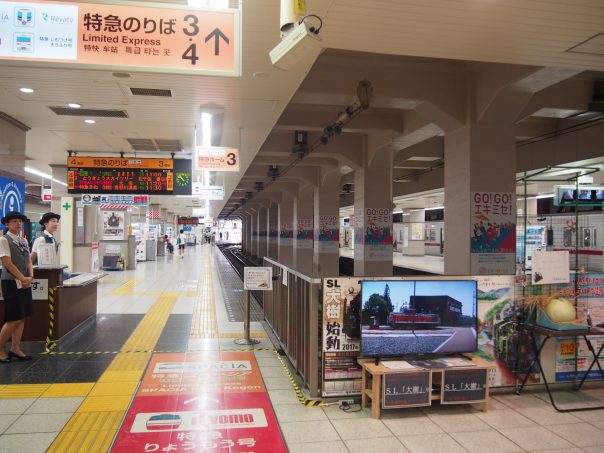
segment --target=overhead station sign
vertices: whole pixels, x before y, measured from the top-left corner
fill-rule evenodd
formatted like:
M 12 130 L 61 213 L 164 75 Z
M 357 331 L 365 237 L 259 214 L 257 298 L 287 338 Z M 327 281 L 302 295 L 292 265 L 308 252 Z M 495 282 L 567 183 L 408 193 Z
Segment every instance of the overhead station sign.
M 152 68 L 156 70 L 191 70 L 203 74 L 233 76 L 240 76 L 240 18 L 238 10 L 203 10 L 184 8 L 165 8 L 92 3 L 18 2 L 0 1 L 0 59 L 61 62 L 94 65 Z
M 174 186 L 173 161 L 169 159 L 127 158 L 89 157 L 69 157 L 67 175 L 68 193 L 77 194 L 172 194 Z
M 196 149 L 195 170 L 202 171 L 239 171 L 239 150 L 235 148 L 213 147 L 208 147 L 198 146 Z

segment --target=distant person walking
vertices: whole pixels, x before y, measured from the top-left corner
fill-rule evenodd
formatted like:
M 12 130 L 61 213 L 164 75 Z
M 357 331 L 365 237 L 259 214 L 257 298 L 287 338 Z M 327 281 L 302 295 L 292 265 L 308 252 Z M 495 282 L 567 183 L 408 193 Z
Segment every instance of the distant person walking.
M 179 251 L 179 255 L 181 259 L 184 259 L 185 248 L 186 244 L 186 237 L 183 229 L 181 229 L 177 239 L 177 242 Z

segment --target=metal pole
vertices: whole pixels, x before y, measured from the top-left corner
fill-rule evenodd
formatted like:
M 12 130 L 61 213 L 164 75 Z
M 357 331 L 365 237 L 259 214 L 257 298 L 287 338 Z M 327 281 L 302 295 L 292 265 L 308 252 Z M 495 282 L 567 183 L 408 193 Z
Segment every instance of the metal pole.
M 243 293 L 244 313 L 243 328 L 244 326 L 244 337 L 234 340 L 235 343 L 239 345 L 251 345 L 258 344 L 259 340 L 254 339 L 250 338 L 250 319 L 251 315 L 250 310 L 250 297 L 249 290 L 244 289 Z

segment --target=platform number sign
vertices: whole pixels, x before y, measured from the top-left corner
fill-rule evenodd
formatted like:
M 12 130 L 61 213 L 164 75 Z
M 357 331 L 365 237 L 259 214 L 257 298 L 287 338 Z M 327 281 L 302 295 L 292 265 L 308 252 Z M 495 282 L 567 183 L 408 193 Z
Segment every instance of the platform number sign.
M 206 147 L 198 146 L 196 150 L 195 169 L 199 171 L 239 171 L 239 150 L 236 148 L 212 147 Z

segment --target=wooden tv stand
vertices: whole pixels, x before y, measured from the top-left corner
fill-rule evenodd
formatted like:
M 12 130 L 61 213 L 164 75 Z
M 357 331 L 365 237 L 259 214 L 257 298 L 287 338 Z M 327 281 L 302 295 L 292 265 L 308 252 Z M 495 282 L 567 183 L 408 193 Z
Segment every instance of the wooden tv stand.
M 457 367 L 418 368 L 407 370 L 391 369 L 380 363 L 376 365 L 374 359 L 357 359 L 362 368 L 362 408 L 368 407 L 368 399 L 371 400 L 372 417 L 378 419 L 382 409 L 412 407 L 430 406 L 433 401 L 438 401 L 442 404 L 465 404 L 482 403 L 484 412 L 488 410 L 489 387 L 489 372 L 495 365 L 477 357 L 471 357 L 472 366 L 464 367 Z M 438 391 L 433 391 L 433 385 L 438 387 Z

